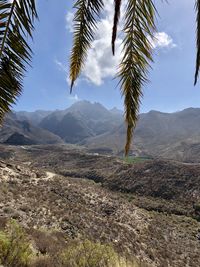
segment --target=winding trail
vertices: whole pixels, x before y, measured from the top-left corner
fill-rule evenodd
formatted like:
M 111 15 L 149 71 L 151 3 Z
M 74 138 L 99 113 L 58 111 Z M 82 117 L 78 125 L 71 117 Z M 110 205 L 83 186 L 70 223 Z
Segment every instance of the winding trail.
M 56 176 L 56 174 L 51 172 L 46 172 L 46 175 L 45 180 L 49 180 L 55 177 L 53 176 Z

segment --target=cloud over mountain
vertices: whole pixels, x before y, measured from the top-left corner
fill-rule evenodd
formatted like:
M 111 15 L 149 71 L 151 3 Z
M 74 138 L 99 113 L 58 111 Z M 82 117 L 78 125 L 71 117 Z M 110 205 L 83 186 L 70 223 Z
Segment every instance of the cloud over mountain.
M 111 46 L 111 41 L 113 21 L 114 11 L 113 4 L 113 0 L 106 0 L 104 10 L 101 20 L 98 21 L 97 26 L 97 30 L 95 38 L 89 51 L 88 55 L 83 71 L 83 76 L 87 81 L 92 83 L 98 86 L 102 84 L 106 78 L 112 78 L 116 75 L 118 66 L 122 55 L 122 51 L 123 43 L 122 37 L 119 33 L 116 43 L 116 52 L 115 56 L 112 55 Z M 151 40 L 152 46 L 155 49 L 169 48 L 170 49 L 176 46 L 171 36 L 169 36 L 165 31 L 155 33 L 155 39 Z M 73 32 L 73 12 L 68 12 L 66 16 L 66 27 L 68 31 Z M 125 13 L 125 9 L 126 1 L 122 3 L 121 20 L 122 21 Z M 119 24 L 119 30 L 122 29 L 122 23 Z

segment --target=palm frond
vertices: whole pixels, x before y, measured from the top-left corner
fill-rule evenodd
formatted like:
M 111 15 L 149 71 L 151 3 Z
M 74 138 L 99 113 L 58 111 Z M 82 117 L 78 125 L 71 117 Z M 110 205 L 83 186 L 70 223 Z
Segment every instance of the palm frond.
M 197 35 L 196 42 L 197 50 L 196 61 L 196 65 L 195 78 L 194 85 L 196 85 L 198 79 L 200 66 L 200 0 L 196 0 L 196 5 L 195 5 L 197 16 L 196 20 L 197 22 Z
M 16 100 L 22 91 L 22 86 L 24 74 L 26 70 L 26 64 L 30 63 L 32 51 L 27 41 L 28 36 L 32 38 L 32 32 L 34 28 L 33 23 L 35 18 L 37 18 L 36 6 L 35 5 L 35 0 L 13 0 L 12 2 L 9 0 L 1 0 L 0 5 L 0 123 L 5 115 L 5 113 L 9 111 L 11 106 Z
M 120 15 L 121 3 L 123 2 L 120 0 L 115 0 L 115 10 L 113 24 L 112 39 L 112 51 L 114 56 L 115 52 L 115 43 L 117 35 L 117 31 Z
M 103 7 L 103 0 L 77 0 L 74 6 L 76 10 L 74 20 L 74 29 L 73 46 L 71 54 L 70 63 L 70 70 L 71 92 L 74 84 L 74 83 L 78 77 L 84 65 L 86 58 L 88 50 L 91 46 L 92 41 L 94 40 L 94 36 L 97 22 L 97 20 Z
M 124 37 L 123 44 L 123 57 L 120 66 L 119 75 L 122 94 L 124 96 L 125 116 L 126 121 L 127 125 L 127 137 L 125 149 L 125 155 L 127 156 L 130 149 L 134 127 L 135 127 L 138 116 L 140 101 L 142 94 L 142 87 L 147 81 L 148 69 L 151 61 L 153 61 L 152 56 L 152 46 L 150 40 L 153 36 L 155 29 L 155 25 L 154 21 L 156 10 L 152 0 L 128 0 L 125 15 Z

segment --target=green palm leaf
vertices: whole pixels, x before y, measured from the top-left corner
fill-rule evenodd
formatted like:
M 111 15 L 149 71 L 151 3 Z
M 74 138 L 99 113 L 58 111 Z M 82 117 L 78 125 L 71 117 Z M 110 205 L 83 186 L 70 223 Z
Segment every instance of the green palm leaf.
M 103 7 L 103 0 L 77 0 L 74 6 L 76 10 L 74 21 L 74 29 L 73 46 L 71 54 L 70 65 L 71 90 L 83 67 L 86 59 L 88 50 L 91 46 L 92 41 L 94 40 L 94 36 L 97 22 L 97 20 Z
M 153 61 L 152 56 L 152 46 L 150 42 L 150 38 L 153 38 L 153 34 L 155 30 L 155 25 L 154 21 L 155 15 L 155 7 L 152 0 L 128 0 L 128 4 L 126 9 L 125 18 L 124 34 L 123 47 L 123 57 L 120 66 L 119 75 L 122 93 L 124 97 L 125 115 L 127 126 L 127 137 L 125 149 L 125 154 L 128 155 L 132 139 L 133 131 L 137 121 L 140 101 L 142 94 L 142 86 L 146 83 L 148 71 L 149 63 Z
M 123 2 L 120 0 L 115 0 L 115 10 L 113 24 L 112 39 L 112 51 L 114 56 L 115 52 L 115 43 L 117 35 L 117 31 L 120 15 L 121 3 Z
M 1 0 L 0 5 L 0 121 L 4 118 L 5 113 L 9 111 L 11 106 L 16 100 L 22 91 L 22 83 L 26 66 L 30 61 L 32 52 L 30 47 L 27 41 L 28 36 L 32 37 L 32 32 L 34 28 L 33 23 L 35 18 L 37 18 L 36 6 L 35 5 L 35 0 L 13 0 L 12 2 L 8 0 Z

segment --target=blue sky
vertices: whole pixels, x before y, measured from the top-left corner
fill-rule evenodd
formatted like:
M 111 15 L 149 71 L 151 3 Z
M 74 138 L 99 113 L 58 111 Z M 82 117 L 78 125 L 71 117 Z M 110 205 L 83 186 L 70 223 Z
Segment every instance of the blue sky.
M 83 72 L 76 86 L 72 95 L 69 94 L 69 86 L 67 76 L 72 38 L 71 30 L 72 7 L 74 1 L 70 0 L 43 0 L 37 2 L 40 21 L 36 23 L 33 47 L 34 55 L 33 57 L 32 68 L 28 70 L 24 83 L 24 91 L 17 104 L 13 108 L 16 110 L 23 110 L 32 111 L 37 109 L 50 110 L 66 108 L 76 101 L 85 99 L 94 102 L 99 102 L 110 108 L 115 106 L 121 109 L 123 108 L 123 100 L 116 82 L 113 78 L 120 55 L 120 47 L 121 42 L 120 35 L 117 41 L 117 54 L 115 58 L 112 57 L 110 46 L 110 34 L 112 18 L 112 0 L 106 0 L 106 10 L 103 15 L 103 19 L 99 23 L 99 28 L 90 55 Z M 195 61 L 195 25 L 194 0 L 168 0 L 168 4 L 164 1 L 156 1 L 159 14 L 157 21 L 158 32 L 157 39 L 153 41 L 154 49 L 154 63 L 150 72 L 149 77 L 150 81 L 143 90 L 144 94 L 141 107 L 141 112 L 146 112 L 153 109 L 167 112 L 171 112 L 183 109 L 189 107 L 200 107 L 200 82 L 195 88 L 193 84 Z

